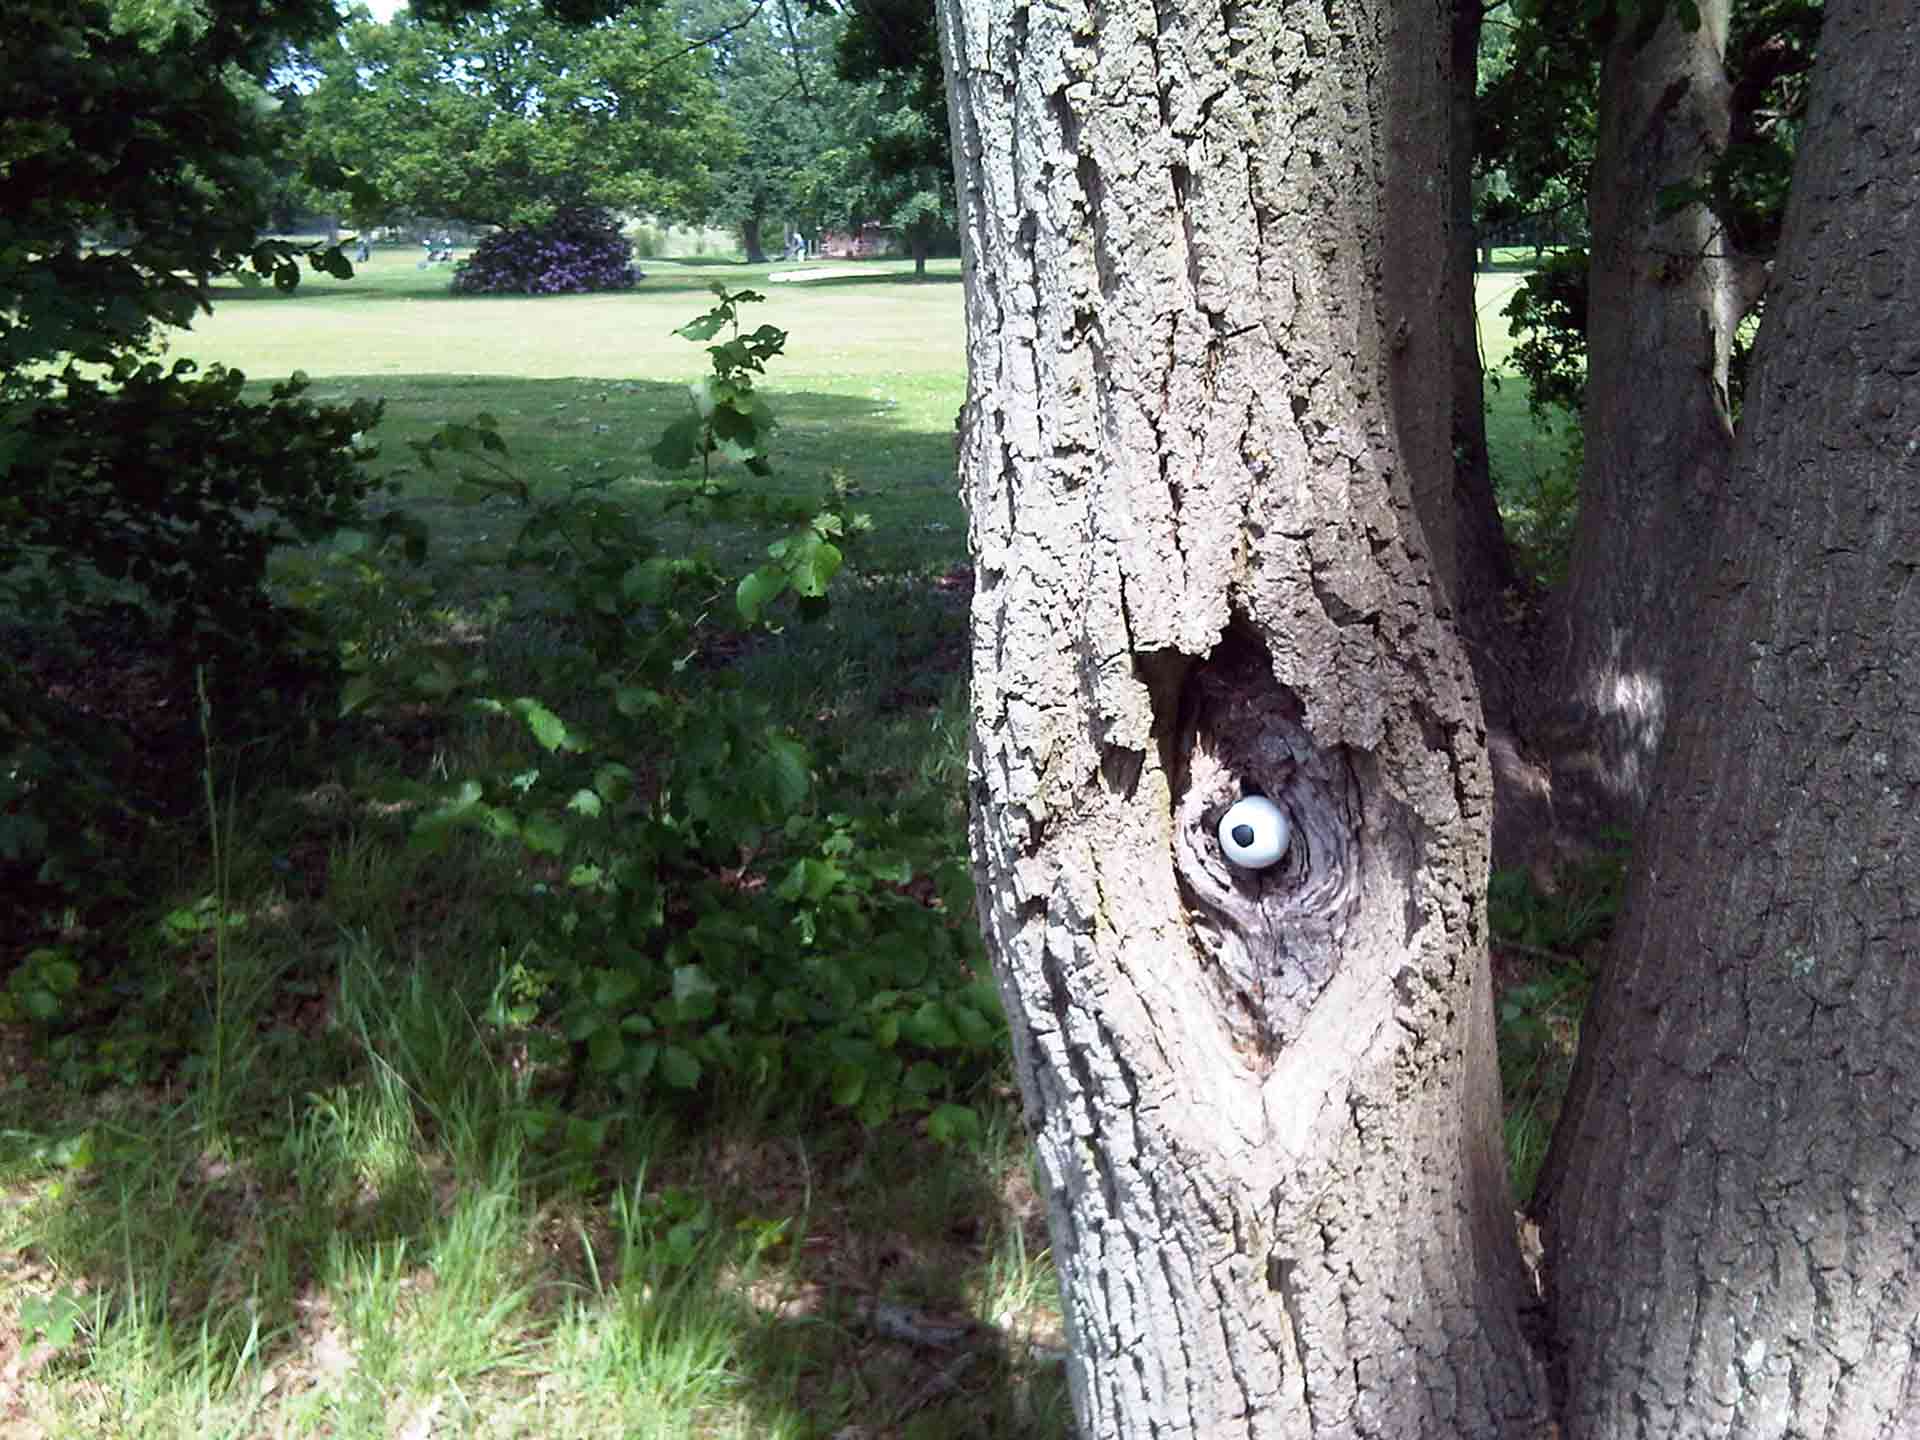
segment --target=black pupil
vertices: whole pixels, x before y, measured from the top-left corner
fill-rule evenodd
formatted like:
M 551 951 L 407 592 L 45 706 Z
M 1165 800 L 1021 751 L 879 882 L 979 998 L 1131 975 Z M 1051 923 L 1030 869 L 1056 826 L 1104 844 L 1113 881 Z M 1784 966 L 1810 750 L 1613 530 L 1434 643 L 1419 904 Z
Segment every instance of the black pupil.
M 1250 847 L 1254 841 L 1255 837 L 1254 829 L 1249 825 L 1241 824 L 1235 826 L 1231 833 L 1236 844 L 1243 848 Z

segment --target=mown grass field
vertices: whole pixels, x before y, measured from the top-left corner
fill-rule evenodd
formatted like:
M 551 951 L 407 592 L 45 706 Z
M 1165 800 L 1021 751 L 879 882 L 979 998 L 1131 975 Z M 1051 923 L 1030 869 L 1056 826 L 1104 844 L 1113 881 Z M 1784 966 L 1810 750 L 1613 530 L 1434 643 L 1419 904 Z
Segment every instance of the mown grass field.
M 294 291 L 222 289 L 213 313 L 173 341 L 172 354 L 238 368 L 262 383 L 301 369 L 313 378 L 318 399 L 381 398 L 388 407 L 381 435 L 387 469 L 410 468 L 408 445 L 447 421 L 492 413 L 527 474 L 585 473 L 599 467 L 625 471 L 639 497 L 661 486 L 644 450 L 686 402 L 683 386 L 707 368 L 703 349 L 672 333 L 711 302 L 710 285 L 755 289 L 768 298 L 748 309 L 749 323 L 783 327 L 790 340 L 766 381 L 782 426 L 776 489 L 808 494 L 836 468 L 855 475 L 877 524 L 869 568 L 942 571 L 964 560 L 964 520 L 953 481 L 953 427 L 964 396 L 963 300 L 957 261 L 933 262 L 927 280 L 915 281 L 906 262 L 812 262 L 751 267 L 714 261 L 648 261 L 643 282 L 629 294 L 554 298 L 454 297 L 447 290 L 449 266 L 420 267 L 416 249 L 379 249 L 350 283 L 312 274 Z M 1500 313 L 1525 271 L 1502 267 L 1479 277 L 1480 340 L 1489 372 L 1488 427 L 1504 498 L 1525 510 L 1562 461 L 1564 438 L 1540 429 L 1526 410 L 1524 383 L 1505 368 L 1514 342 Z M 453 545 L 494 536 L 499 526 L 445 503 L 433 486 L 414 498 Z
M 697 1114 L 575 1090 L 497 1013 L 524 937 L 501 918 L 553 879 L 521 850 L 476 841 L 433 855 L 414 850 L 382 787 L 539 762 L 524 738 L 483 719 L 435 723 L 403 711 L 339 749 L 322 742 L 223 745 L 217 713 L 192 764 L 208 800 L 199 814 L 146 836 L 136 871 L 144 888 L 113 933 L 75 936 L 116 956 L 85 1026 L 0 1024 L 0 1437 L 460 1436 L 1055 1437 L 1071 1430 L 1045 1221 L 1004 1062 L 962 1097 L 984 1118 L 978 1137 L 937 1144 L 912 1113 L 867 1127 L 836 1107 L 738 1088 Z M 534 300 L 453 298 L 413 251 L 380 252 L 351 284 L 316 277 L 292 295 L 233 289 L 171 353 L 240 368 L 262 384 L 303 369 L 319 398 L 382 397 L 381 461 L 433 529 L 436 596 L 407 615 L 485 657 L 503 694 L 528 683 L 557 634 L 499 562 L 519 517 L 501 502 L 462 503 L 445 472 L 422 471 L 407 443 L 482 411 L 496 416 L 515 470 L 541 488 L 601 479 L 612 496 L 654 515 L 670 490 L 644 456 L 707 361 L 673 330 L 709 306 L 711 282 L 767 294 L 746 316 L 792 337 L 763 383 L 779 419 L 773 486 L 803 497 L 843 472 L 876 526 L 855 548 L 831 618 L 690 660 L 690 674 L 723 673 L 839 756 L 847 808 L 944 807 L 953 850 L 963 847 L 965 527 L 953 480 L 953 423 L 963 395 L 961 285 L 951 262 L 924 283 L 883 262 L 838 279 L 766 284 L 794 267 L 657 262 L 631 295 Z M 1554 463 L 1511 383 L 1491 397 L 1502 471 Z M 728 564 L 755 556 L 765 537 L 736 526 L 709 532 L 672 515 L 659 521 L 676 551 L 710 543 Z M 1552 987 L 1524 1017 L 1541 1064 L 1564 1047 L 1566 995 Z M 1505 356 L 1498 307 L 1517 276 L 1492 275 L 1481 296 L 1489 359 Z M 1530 943 L 1559 944 L 1568 926 L 1536 910 Z M 520 597 L 501 615 L 479 603 L 499 589 Z

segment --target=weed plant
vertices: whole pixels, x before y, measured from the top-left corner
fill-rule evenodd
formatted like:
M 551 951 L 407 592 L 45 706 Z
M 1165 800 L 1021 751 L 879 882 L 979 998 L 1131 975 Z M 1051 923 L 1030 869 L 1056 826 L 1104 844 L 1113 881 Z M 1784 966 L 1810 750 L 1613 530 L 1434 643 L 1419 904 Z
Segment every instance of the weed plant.
M 1543 888 L 1525 871 L 1496 872 L 1489 884 L 1489 918 L 1496 969 L 1498 1044 L 1505 1103 L 1504 1124 L 1509 1168 L 1516 1205 L 1524 1207 L 1532 1194 L 1569 1084 L 1578 1043 L 1580 1019 L 1596 978 L 1599 954 L 1610 934 L 1624 897 L 1627 851 L 1626 837 L 1615 835 L 1596 857 L 1563 868 L 1550 888 Z

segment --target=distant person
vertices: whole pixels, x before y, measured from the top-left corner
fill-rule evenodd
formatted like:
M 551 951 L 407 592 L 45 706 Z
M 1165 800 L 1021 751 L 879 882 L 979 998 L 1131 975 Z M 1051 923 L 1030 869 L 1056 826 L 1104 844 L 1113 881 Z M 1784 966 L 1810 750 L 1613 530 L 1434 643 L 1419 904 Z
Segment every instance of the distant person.
M 358 239 L 355 254 L 356 261 L 364 263 L 370 260 L 371 254 L 371 246 L 369 238 L 363 233 Z
M 797 231 L 789 235 L 786 248 L 785 259 L 789 261 L 803 261 L 807 255 L 807 246 L 805 238 Z

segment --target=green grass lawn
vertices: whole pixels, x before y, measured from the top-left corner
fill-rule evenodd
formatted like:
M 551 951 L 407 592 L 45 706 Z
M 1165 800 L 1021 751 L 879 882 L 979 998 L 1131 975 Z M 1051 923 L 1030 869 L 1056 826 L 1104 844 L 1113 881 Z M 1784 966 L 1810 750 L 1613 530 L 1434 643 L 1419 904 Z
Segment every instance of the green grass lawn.
M 966 1097 L 986 1122 L 979 1138 L 937 1145 L 909 1112 L 873 1129 L 821 1101 L 802 1108 L 762 1094 L 723 1095 L 700 1117 L 567 1082 L 533 1034 L 497 1020 L 530 944 L 512 918 L 564 880 L 530 851 L 477 837 L 434 855 L 410 847 L 396 787 L 546 763 L 522 732 L 420 703 L 350 732 L 352 746 L 214 745 L 203 756 L 212 813 L 152 834 L 138 902 L 112 935 L 60 934 L 111 955 L 86 1025 L 0 1025 L 0 1351 L 0 1436 L 745 1436 L 1064 1437 L 1071 1429 L 1044 1216 L 1005 1063 Z M 767 294 L 744 318 L 791 332 L 763 387 L 779 418 L 773 487 L 805 497 L 843 471 L 876 521 L 829 617 L 686 657 L 685 685 L 733 684 L 838 759 L 842 805 L 865 814 L 930 805 L 964 846 L 966 587 L 945 574 L 966 560 L 951 447 L 964 386 L 962 291 L 953 261 L 916 283 L 904 262 L 792 267 L 655 261 L 630 295 L 533 299 L 451 297 L 447 272 L 404 249 L 378 252 L 351 283 L 313 276 L 292 295 L 231 287 L 171 353 L 239 368 L 262 385 L 304 369 L 320 399 L 383 398 L 382 459 L 435 530 L 437 597 L 406 612 L 406 624 L 488 663 L 500 694 L 519 695 L 568 635 L 524 590 L 506 622 L 487 624 L 474 600 L 508 584 L 494 564 L 519 521 L 510 506 L 459 503 L 445 479 L 420 471 L 406 442 L 483 411 L 497 417 L 517 471 L 545 487 L 592 479 L 646 511 L 672 489 L 645 456 L 707 360 L 673 330 L 709 307 L 711 282 Z M 1555 463 L 1514 382 L 1492 390 L 1490 420 L 1503 475 Z M 730 563 L 753 555 L 766 538 L 740 526 L 703 533 L 672 516 L 658 522 L 675 552 L 708 542 Z M 1481 277 L 1482 345 L 1497 366 L 1509 345 L 1497 313 L 1517 274 Z M 571 714 L 606 702 L 590 687 L 545 699 Z M 806 283 L 768 283 L 770 274 L 856 272 Z M 1562 932 L 1542 921 L 1527 936 L 1550 947 Z
M 932 262 L 927 281 L 914 282 L 910 264 L 886 261 L 763 266 L 650 260 L 636 289 L 616 295 L 544 297 L 459 297 L 449 293 L 450 266 L 421 267 L 411 252 L 378 250 L 349 282 L 309 273 L 295 292 L 227 285 L 216 288 L 213 313 L 174 340 L 173 353 L 241 368 L 256 379 L 272 379 L 298 368 L 316 376 L 499 375 L 533 379 L 572 378 L 686 380 L 704 368 L 702 352 L 670 332 L 709 304 L 709 285 L 757 289 L 769 298 L 751 310 L 753 321 L 789 329 L 791 368 L 826 388 L 902 403 L 910 424 L 937 419 L 894 391 L 892 381 L 936 377 L 957 384 L 963 316 L 957 261 Z M 852 270 L 856 275 L 797 283 L 769 283 L 769 277 Z
M 904 261 L 746 265 L 713 260 L 645 262 L 646 278 L 622 295 L 532 298 L 452 296 L 450 266 L 420 267 L 417 249 L 380 248 L 350 282 L 312 274 L 291 294 L 231 285 L 217 289 L 213 313 L 172 339 L 171 354 L 236 367 L 262 384 L 304 369 L 321 399 L 380 398 L 386 402 L 382 469 L 411 469 L 410 441 L 483 411 L 495 415 L 526 477 L 613 473 L 637 504 L 662 498 L 665 479 L 646 461 L 647 448 L 686 402 L 682 387 L 706 369 L 704 350 L 672 332 L 710 304 L 713 283 L 759 290 L 766 303 L 747 307 L 747 323 L 787 329 L 789 346 L 763 382 L 782 424 L 773 488 L 791 494 L 815 494 L 830 474 L 843 470 L 860 484 L 877 529 L 863 560 L 868 569 L 943 571 L 964 561 L 964 524 L 953 467 L 953 426 L 964 397 L 964 318 L 958 261 L 935 261 L 922 282 Z M 1526 408 L 1524 383 L 1504 369 L 1514 343 L 1500 311 L 1524 277 L 1524 254 L 1502 251 L 1477 286 L 1480 342 L 1488 369 L 1488 435 L 1503 496 L 1524 524 L 1540 507 L 1540 491 L 1565 454 L 1564 436 L 1538 428 Z M 500 539 L 500 520 L 449 503 L 444 485 L 414 485 L 410 502 L 429 517 L 452 552 Z M 796 282 L 788 277 L 830 274 L 835 278 Z
M 386 405 L 379 470 L 412 471 L 411 441 L 482 412 L 496 416 L 520 474 L 531 480 L 612 476 L 618 493 L 643 506 L 662 501 L 673 485 L 646 457 L 665 426 L 687 410 L 686 384 L 709 369 L 705 348 L 672 333 L 712 305 L 711 284 L 758 291 L 768 298 L 742 311 L 747 329 L 768 323 L 789 332 L 785 354 L 771 363 L 762 385 L 779 419 L 771 493 L 816 495 L 837 470 L 856 480 L 877 528 L 859 560 L 867 571 L 945 571 L 964 560 L 964 525 L 953 465 L 953 427 L 964 396 L 963 312 L 957 262 L 934 262 L 927 280 L 914 281 L 910 264 L 886 262 L 757 266 L 648 262 L 646 279 L 630 294 L 536 298 L 452 296 L 447 266 L 420 269 L 413 253 L 378 251 L 349 283 L 311 274 L 294 293 L 229 286 L 217 290 L 212 314 L 172 339 L 171 355 L 238 368 L 262 384 L 301 370 L 313 378 L 316 399 L 380 398 Z M 451 503 L 445 484 L 414 483 L 408 501 L 434 524 L 442 546 L 464 556 L 467 545 L 501 539 L 501 518 Z M 836 278 L 770 284 L 767 277 L 830 274 Z

